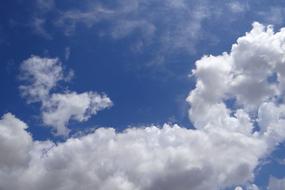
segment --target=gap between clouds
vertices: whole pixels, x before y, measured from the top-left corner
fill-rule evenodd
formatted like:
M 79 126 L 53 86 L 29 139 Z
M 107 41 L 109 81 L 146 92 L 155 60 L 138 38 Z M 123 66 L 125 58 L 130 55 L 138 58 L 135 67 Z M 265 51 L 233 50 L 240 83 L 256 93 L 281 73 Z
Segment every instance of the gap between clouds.
M 66 190 L 78 189 L 89 190 L 93 189 L 104 190 L 170 190 L 174 189 L 181 190 L 215 190 L 238 186 L 234 189 L 258 189 L 254 184 L 255 170 L 274 149 L 276 145 L 285 140 L 285 106 L 283 101 L 285 74 L 285 28 L 275 33 L 271 26 L 266 27 L 258 23 L 253 23 L 253 29 L 244 36 L 240 37 L 232 47 L 231 51 L 218 56 L 206 56 L 197 61 L 193 74 L 197 80 L 195 89 L 191 91 L 187 99 L 190 105 L 189 116 L 196 129 L 187 129 L 177 125 L 149 126 L 143 126 L 139 128 L 129 128 L 120 134 L 111 128 L 100 128 L 89 134 L 76 138 L 70 138 L 65 142 L 57 144 L 49 141 L 34 141 L 29 133 L 25 131 L 28 126 L 10 113 L 4 115 L 0 121 L 0 149 L 1 153 L 0 162 L 0 188 L 7 190 L 27 189 L 32 190 L 43 189 Z M 38 74 L 30 74 L 29 69 L 24 70 L 27 74 L 22 78 L 28 82 L 20 87 L 24 96 L 29 99 L 42 102 L 42 112 L 46 113 L 46 102 L 58 102 L 52 108 L 56 112 L 62 109 L 68 112 L 74 108 L 65 107 L 69 99 L 66 94 L 86 103 L 83 107 L 75 105 L 77 111 L 67 114 L 64 124 L 70 119 L 82 121 L 94 114 L 90 105 L 91 98 L 85 94 L 83 99 L 77 92 L 60 94 L 51 92 L 58 81 L 64 79 L 58 60 L 35 57 L 31 57 L 22 64 L 41 65 L 42 60 L 46 60 L 45 64 L 53 66 L 43 72 L 57 71 L 55 75 L 46 75 L 40 72 L 41 80 L 37 82 Z M 60 125 L 54 120 L 50 120 L 56 129 Z M 42 93 L 29 92 L 36 86 L 40 88 L 35 91 Z M 229 100 L 234 101 L 233 106 L 226 105 Z M 103 96 L 95 96 L 101 101 Z M 46 79 L 52 76 L 57 76 L 51 79 Z

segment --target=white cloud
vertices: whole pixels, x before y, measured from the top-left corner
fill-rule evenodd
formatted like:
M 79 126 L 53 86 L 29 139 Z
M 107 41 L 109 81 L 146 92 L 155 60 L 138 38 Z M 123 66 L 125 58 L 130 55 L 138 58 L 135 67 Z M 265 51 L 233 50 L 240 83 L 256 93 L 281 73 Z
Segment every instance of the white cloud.
M 68 122 L 71 120 L 82 122 L 88 120 L 93 115 L 97 114 L 98 111 L 112 106 L 112 101 L 105 95 L 101 95 L 94 92 L 85 92 L 81 93 L 73 92 L 57 93 L 51 92 L 58 84 L 59 82 L 64 80 L 67 81 L 71 79 L 74 72 L 70 72 L 66 77 L 64 74 L 62 65 L 58 59 L 47 58 L 43 58 L 36 56 L 32 56 L 32 57 L 24 61 L 21 66 L 20 73 L 20 78 L 25 84 L 20 86 L 21 93 L 25 97 L 29 103 L 41 101 L 42 118 L 45 125 L 53 127 L 57 135 L 67 135 L 69 131 L 67 127 Z
M 56 130 L 58 135 L 63 135 L 68 134 L 68 129 L 66 128 L 68 121 L 72 119 L 81 122 L 88 120 L 91 116 L 97 114 L 97 112 L 103 109 L 110 107 L 112 104 L 111 100 L 105 95 L 100 95 L 96 93 L 92 92 L 87 92 L 79 94 L 74 92 L 69 93 L 59 94 L 52 94 L 50 98 L 43 102 L 43 111 L 42 113 L 43 117 L 43 121 L 46 125 L 53 126 Z
M 189 95 L 187 99 L 191 107 L 189 111 L 189 116 L 195 127 L 200 130 L 206 130 L 214 128 L 218 128 L 227 129 L 231 131 L 238 131 L 246 136 L 252 134 L 260 137 L 267 145 L 269 150 L 273 149 L 275 145 L 283 141 L 285 137 L 285 122 L 284 117 L 285 113 L 284 94 L 284 90 L 285 42 L 285 29 L 283 28 L 278 32 L 274 32 L 272 26 L 266 27 L 258 23 L 253 23 L 253 29 L 244 36 L 240 37 L 232 47 L 231 51 L 218 56 L 205 56 L 196 62 L 196 67 L 193 71 L 193 74 L 197 79 L 196 87 Z M 259 131 L 253 132 L 255 121 L 258 125 Z M 232 105 L 228 105 L 227 101 L 232 101 Z
M 47 58 L 43 58 L 36 56 L 32 56 L 23 62 L 20 69 L 20 79 L 27 84 L 25 84 L 20 86 L 20 89 L 23 96 L 27 98 L 27 101 L 31 103 L 34 102 L 41 101 L 45 99 L 49 96 L 50 91 L 56 86 L 59 81 L 64 79 L 62 66 L 58 59 Z
M 196 88 L 189 95 L 188 100 L 192 108 L 189 113 L 192 120 L 198 126 L 203 126 L 218 117 L 223 121 L 226 117 L 222 117 L 221 115 L 227 116 L 232 110 L 227 109 L 224 101 L 232 99 L 236 100 L 236 106 L 242 111 L 250 113 L 262 108 L 263 104 L 270 102 L 275 105 L 283 95 L 284 91 L 284 69 L 285 64 L 284 59 L 284 47 L 285 32 L 282 28 L 280 32 L 274 33 L 272 27 L 265 28 L 264 26 L 258 23 L 254 23 L 251 31 L 244 36 L 239 38 L 236 44 L 233 45 L 230 53 L 225 53 L 219 56 L 206 56 L 196 62 L 196 69 L 192 72 L 197 78 Z M 269 81 L 269 78 L 276 73 L 277 76 L 276 81 Z M 210 113 L 202 115 L 199 113 Z
M 101 128 L 90 134 L 79 138 L 70 138 L 66 142 L 55 145 L 50 142 L 30 142 L 21 146 L 26 148 L 23 154 L 29 158 L 24 166 L 20 168 L 17 160 L 10 164 L 16 167 L 7 173 L 0 166 L 0 188 L 7 190 L 27 189 L 31 190 L 36 189 L 71 190 L 80 189 L 89 190 L 93 189 L 104 190 L 109 189 L 136 190 L 186 190 L 190 188 L 196 190 L 220 189 L 231 185 L 244 183 L 253 178 L 253 171 L 266 150 L 266 143 L 257 137 L 248 136 L 238 132 L 231 132 L 225 129 L 218 129 L 203 131 L 182 128 L 176 125 L 172 126 L 166 124 L 161 128 L 154 126 L 128 129 L 122 133 L 116 133 L 114 129 L 108 128 Z M 26 141 L 31 138 L 28 134 L 17 137 L 19 141 Z M 25 134 L 24 128 L 18 127 L 17 130 Z M 10 126 L 4 125 L 2 130 L 9 130 Z M 11 154 L 18 154 L 11 150 Z M 15 146 L 12 142 L 9 146 Z M 2 122 L 6 121 L 5 117 Z
M 268 190 L 284 190 L 285 188 L 285 179 L 279 179 L 271 176 L 269 180 Z
M 8 113 L 3 116 L 0 121 L 0 150 L 1 154 L 0 161 L 0 172 L 7 172 L 12 171 L 16 168 L 27 166 L 29 158 L 28 153 L 31 147 L 32 139 L 28 133 L 24 131 L 27 127 L 27 125 L 18 119 L 13 116 L 13 115 Z

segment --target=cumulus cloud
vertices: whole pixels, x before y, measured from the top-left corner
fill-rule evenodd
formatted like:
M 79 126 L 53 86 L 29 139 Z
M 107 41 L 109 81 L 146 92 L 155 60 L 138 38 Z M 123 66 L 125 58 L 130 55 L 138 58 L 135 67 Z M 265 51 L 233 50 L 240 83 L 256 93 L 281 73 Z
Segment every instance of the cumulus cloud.
M 196 62 L 196 67 L 192 73 L 197 79 L 196 87 L 189 95 L 187 99 L 191 107 L 189 111 L 189 116 L 195 127 L 200 130 L 207 130 L 213 128 L 227 128 L 231 131 L 238 131 L 246 135 L 254 134 L 262 137 L 267 146 L 271 149 L 277 144 L 283 141 L 285 136 L 284 119 L 284 75 L 284 65 L 285 67 L 284 54 L 285 31 L 283 27 L 279 32 L 274 32 L 272 26 L 265 27 L 264 25 L 255 22 L 251 31 L 244 36 L 240 37 L 232 47 L 231 51 L 218 56 L 205 56 Z
M 60 61 L 56 58 L 43 58 L 36 56 L 32 56 L 32 57 L 24 61 L 21 66 L 20 73 L 20 79 L 25 83 L 19 87 L 22 95 L 26 98 L 29 103 L 36 102 L 41 102 L 42 106 L 41 105 L 43 123 L 54 128 L 57 135 L 67 135 L 69 131 L 67 127 L 68 122 L 71 120 L 82 122 L 88 120 L 93 115 L 97 114 L 98 111 L 112 106 L 112 101 L 105 95 L 101 95 L 95 92 L 85 92 L 81 93 L 73 92 L 56 93 L 51 91 L 57 86 L 60 81 L 69 81 L 73 74 L 71 71 L 68 75 L 64 75 L 64 70 Z
M 266 27 L 258 23 L 253 23 L 253 29 L 244 36 L 240 37 L 232 47 L 231 52 L 216 56 L 205 56 L 196 62 L 196 67 L 193 71 L 193 75 L 197 78 L 196 87 L 191 92 L 187 100 L 190 104 L 189 116 L 196 129 L 187 129 L 177 125 L 145 126 L 138 128 L 129 128 L 122 132 L 117 132 L 112 128 L 100 128 L 89 134 L 78 137 L 69 138 L 66 142 L 56 144 L 49 141 L 35 141 L 26 131 L 27 125 L 11 114 L 4 115 L 0 122 L 0 151 L 5 153 L 0 158 L 0 189 L 11 190 L 26 189 L 69 190 L 78 189 L 89 190 L 93 189 L 104 190 L 114 189 L 127 190 L 215 190 L 233 187 L 237 190 L 245 188 L 249 190 L 258 190 L 257 186 L 252 184 L 255 174 L 255 169 L 272 151 L 276 145 L 285 140 L 285 122 L 284 117 L 285 109 L 283 101 L 284 87 L 284 57 L 285 29 L 275 33 L 271 27 Z M 65 130 L 68 120 L 73 119 L 80 121 L 87 119 L 101 109 L 109 106 L 111 102 L 106 96 L 100 96 L 92 92 L 80 93 L 68 92 L 63 94 L 53 93 L 44 93 L 47 97 L 43 101 L 43 113 L 45 122 L 58 127 L 58 131 Z M 283 189 L 283 180 L 271 178 L 268 189 Z M 41 89 L 50 89 L 55 85 L 50 85 L 46 88 L 39 85 Z M 46 76 L 35 74 L 31 76 Z M 228 105 L 230 101 L 234 105 Z
M 1 154 L 0 163 L 0 172 L 7 172 L 11 171 L 12 172 L 14 168 L 22 167 L 28 164 L 29 157 L 27 153 L 30 150 L 32 142 L 32 138 L 25 130 L 28 126 L 20 120 L 16 118 L 12 114 L 8 113 L 3 116 L 0 121 L 0 150 Z
M 204 127 L 211 122 L 216 122 L 217 118 L 220 118 L 220 122 L 228 122 L 231 113 L 241 115 L 246 120 L 250 121 L 253 117 L 248 114 L 259 112 L 257 120 L 262 128 L 272 124 L 276 115 L 276 122 L 280 122 L 284 111 L 284 106 L 282 103 L 284 91 L 284 45 L 285 33 L 283 28 L 280 32 L 274 33 L 272 26 L 266 27 L 258 23 L 254 23 L 251 31 L 244 36 L 239 38 L 236 44 L 233 45 L 230 53 L 224 53 L 219 56 L 205 56 L 196 62 L 196 69 L 193 70 L 193 75 L 197 77 L 196 88 L 192 91 L 187 99 L 191 106 L 189 113 L 190 118 L 194 122 L 196 127 Z M 227 101 L 232 101 L 236 109 L 232 110 L 227 108 Z M 209 113 L 202 115 L 199 113 Z
M 30 103 L 44 100 L 49 96 L 50 90 L 56 87 L 56 86 L 59 81 L 64 79 L 62 66 L 58 59 L 47 58 L 43 58 L 36 56 L 30 56 L 32 57 L 26 60 L 21 64 L 20 73 L 20 79 L 26 83 L 20 86 L 21 93 Z
M 77 138 L 70 138 L 65 143 L 54 144 L 50 142 L 43 142 L 31 141 L 30 135 L 25 132 L 21 122 L 14 117 L 5 117 L 0 121 L 7 124 L 0 127 L 4 131 L 14 127 L 18 134 L 25 134 L 12 137 L 25 142 L 20 148 L 24 150 L 20 156 L 25 158 L 25 164 L 20 164 L 22 160 L 18 160 L 19 151 L 10 151 L 11 156 L 15 156 L 17 160 L 9 160 L 12 169 L 7 172 L 0 166 L 0 188 L 7 190 L 27 189 L 32 190 L 43 189 L 63 190 L 82 189 L 88 190 L 95 189 L 104 190 L 108 189 L 135 190 L 171 190 L 175 189 L 182 190 L 192 189 L 197 190 L 220 189 L 225 187 L 243 183 L 253 178 L 253 171 L 261 157 L 265 154 L 267 146 L 260 137 L 248 136 L 238 132 L 230 132 L 226 129 L 193 130 L 180 127 L 176 125 L 171 126 L 166 124 L 162 127 L 153 126 L 140 128 L 130 128 L 121 133 L 117 133 L 113 128 L 101 128 L 90 134 Z M 1 144 L 4 148 L 13 150 L 19 148 L 13 143 Z M 16 121 L 21 126 L 7 125 Z M 10 140 L 10 136 L 2 135 L 5 140 Z M 5 161 L 5 157 L 1 157 L 0 162 Z
M 91 116 L 96 114 L 98 111 L 102 110 L 111 106 L 112 104 L 111 100 L 105 95 L 101 95 L 93 92 L 88 92 L 80 93 L 70 92 L 72 93 L 56 94 L 52 94 L 48 100 L 43 102 L 43 122 L 47 125 L 52 126 L 56 128 L 58 134 L 65 135 L 63 134 L 68 134 L 68 130 L 66 127 L 70 119 L 72 119 L 81 122 L 88 120 Z

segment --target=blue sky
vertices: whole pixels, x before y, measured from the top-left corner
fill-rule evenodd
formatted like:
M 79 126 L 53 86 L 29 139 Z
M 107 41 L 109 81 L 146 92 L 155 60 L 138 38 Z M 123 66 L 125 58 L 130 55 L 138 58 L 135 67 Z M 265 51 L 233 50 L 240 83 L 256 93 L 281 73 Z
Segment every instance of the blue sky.
M 206 130 L 208 125 L 215 125 L 216 120 L 207 115 L 215 115 L 215 111 L 210 107 L 203 108 L 207 102 L 220 100 L 229 103 L 227 110 L 232 111 L 231 119 L 239 108 L 246 112 L 261 134 L 263 125 L 276 125 L 266 120 L 272 116 L 265 117 L 265 122 L 259 114 L 263 111 L 270 116 L 261 105 L 273 102 L 279 108 L 271 107 L 272 111 L 281 108 L 283 104 L 282 78 L 276 86 L 268 84 L 260 90 L 255 80 L 270 67 L 260 66 L 258 57 L 268 56 L 267 63 L 276 58 L 274 47 L 267 49 L 266 43 L 271 44 L 270 40 L 260 44 L 253 40 L 253 45 L 234 50 L 232 46 L 241 37 L 250 32 L 260 27 L 252 23 L 259 22 L 261 26 L 273 25 L 276 32 L 285 25 L 285 7 L 284 1 L 219 0 L 214 2 L 207 0 L 196 1 L 172 0 L 152 0 L 145 2 L 140 0 L 110 1 L 85 0 L 81 1 L 71 0 L 58 1 L 52 0 L 15 0 L 0 2 L 0 83 L 2 90 L 0 96 L 0 115 L 11 113 L 15 116 L 3 117 L 1 126 L 6 127 L 6 120 L 20 120 L 28 126 L 25 130 L 32 136 L 32 144 L 37 141 L 54 143 L 56 153 L 57 146 L 72 146 L 64 143 L 78 138 L 80 140 L 98 133 L 93 130 L 97 128 L 114 128 L 118 136 L 127 128 L 142 130 L 149 126 L 154 126 L 163 131 L 163 125 L 167 124 L 171 126 L 176 124 L 184 130 Z M 133 185 L 119 187 L 123 190 L 132 189 L 160 189 L 164 187 L 164 181 L 168 179 L 176 189 L 217 189 L 239 189 L 238 185 L 245 189 L 270 189 L 285 188 L 284 151 L 284 138 L 278 136 L 264 142 L 251 142 L 257 161 L 250 160 L 248 173 L 222 173 L 222 169 L 213 166 L 212 170 L 205 166 L 206 173 L 211 171 L 228 175 L 229 178 L 213 184 L 214 178 L 200 176 L 210 184 L 192 186 L 188 184 L 179 186 L 179 182 L 189 178 L 181 171 L 166 170 L 171 174 L 152 183 L 146 187 L 130 179 L 137 174 L 123 174 L 130 177 L 128 183 Z M 36 86 L 31 78 L 23 78 L 24 72 L 30 74 L 38 69 L 33 64 L 39 65 L 48 60 L 54 65 L 51 69 L 62 69 L 62 76 L 54 80 L 54 71 L 39 73 L 56 81 L 52 87 L 43 87 L 47 94 L 40 96 L 31 95 L 31 90 Z M 210 66 L 206 68 L 208 62 L 215 62 L 215 58 L 203 59 L 204 54 L 218 57 L 218 62 L 227 62 L 228 58 L 222 52 L 228 52 L 233 58 L 245 56 L 245 58 L 235 62 L 232 71 L 226 70 L 227 66 L 217 65 L 212 71 Z M 78 107 L 83 110 L 73 111 L 77 107 L 67 108 L 61 101 L 71 94 L 76 98 L 85 98 L 90 103 L 89 107 Z M 226 90 L 227 83 L 219 83 L 220 78 L 235 73 L 244 73 L 245 82 Z M 60 104 L 71 112 L 63 122 L 51 113 L 69 113 L 53 108 Z M 89 188 L 108 189 L 104 181 L 86 186 L 85 190 Z M 0 180 L 0 188 L 9 189 L 17 188 Z M 244 53 L 243 49 L 250 51 L 255 48 L 252 57 L 247 59 L 248 54 Z M 133 133 L 124 132 L 130 145 Z M 271 72 L 267 75 L 283 72 L 270 66 Z M 77 184 L 64 186 L 68 182 L 63 182 L 62 188 L 76 188 Z M 265 143 L 270 148 L 262 150 L 257 143 Z M 59 128 L 70 129 L 69 133 L 59 134 Z M 272 139 L 278 139 L 277 146 L 270 145 Z M 280 116 L 277 121 L 282 121 L 283 111 L 276 111 Z M 52 186 L 45 186 L 50 189 L 60 189 L 60 185 Z M 94 97 L 98 98 L 99 103 L 92 107 Z M 11 152 L 13 151 L 0 145 L 0 150 Z M 205 87 L 200 89 L 197 81 L 201 81 Z M 29 183 L 43 183 L 40 179 Z M 118 157 L 107 154 L 111 160 Z M 247 70 L 251 71 L 252 67 L 257 68 L 247 75 Z M 239 155 L 248 159 L 252 155 Z M 29 174 L 33 175 L 32 168 L 28 168 Z M 116 140 L 120 152 L 120 140 Z M 250 65 L 255 65 L 246 67 L 240 62 Z M 105 95 L 109 102 L 103 102 Z M 269 33 L 266 28 L 261 33 Z M 194 160 L 202 161 L 195 157 L 189 160 Z M 21 90 L 21 86 L 25 86 L 26 90 Z M 32 148 L 29 155 L 36 150 Z M 0 172 L 2 168 L 0 155 Z M 236 149 L 228 145 L 228 149 Z M 276 99 L 282 99 L 278 104 Z M 173 177 L 171 171 L 178 177 Z M 216 118 L 224 116 L 218 114 Z M 102 145 L 96 141 L 97 146 Z M 218 146 L 213 142 L 213 147 Z M 39 80 L 36 76 L 33 80 Z M 46 85 L 40 81 L 40 85 Z M 246 162 L 242 158 L 241 163 Z M 280 43 L 284 43 L 281 38 Z

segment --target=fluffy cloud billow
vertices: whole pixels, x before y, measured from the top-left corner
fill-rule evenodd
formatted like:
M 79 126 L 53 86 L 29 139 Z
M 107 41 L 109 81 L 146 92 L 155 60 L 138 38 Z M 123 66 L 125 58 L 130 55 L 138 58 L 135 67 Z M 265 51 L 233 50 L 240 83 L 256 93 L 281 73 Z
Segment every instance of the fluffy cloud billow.
M 131 190 L 136 189 L 149 190 L 196 189 L 194 190 L 218 189 L 228 186 L 245 183 L 253 178 L 253 170 L 257 165 L 259 160 L 266 152 L 267 145 L 259 137 L 247 136 L 237 132 L 230 132 L 224 129 L 203 131 L 185 129 L 176 125 L 172 126 L 165 124 L 162 128 L 154 126 L 142 128 L 131 128 L 121 133 L 116 133 L 114 129 L 106 128 L 97 129 L 94 133 L 78 138 L 70 138 L 66 142 L 56 145 L 51 142 L 33 142 L 22 126 L 24 124 L 9 113 L 1 121 L 1 129 L 9 131 L 11 127 L 18 135 L 18 141 L 27 142 L 20 147 L 22 151 L 18 159 L 19 154 L 17 144 L 13 144 L 13 137 L 1 133 L 1 141 L 6 141 L 8 147 L 1 147 L 1 149 L 9 149 L 10 157 L 18 157 L 1 167 L 0 180 L 0 187 L 8 190 L 13 189 L 67 189 L 84 189 L 88 190 L 95 189 L 103 190 L 112 189 Z M 0 163 L 5 163 L 5 158 L 1 157 Z
M 226 188 L 255 190 L 259 189 L 254 184 L 255 170 L 274 149 L 276 145 L 284 140 L 285 136 L 285 107 L 283 103 L 285 66 L 285 28 L 275 33 L 271 27 L 266 27 L 258 23 L 253 23 L 253 29 L 244 36 L 240 37 L 232 47 L 231 51 L 218 56 L 205 56 L 196 62 L 196 67 L 192 73 L 197 79 L 196 86 L 190 93 L 187 99 L 190 105 L 189 116 L 196 129 L 189 129 L 176 125 L 165 124 L 161 126 L 143 126 L 139 128 L 129 128 L 121 132 L 117 132 L 112 128 L 100 128 L 89 134 L 78 137 L 72 137 L 61 143 L 56 144 L 50 141 L 35 141 L 26 130 L 28 126 L 10 113 L 4 115 L 0 121 L 0 151 L 6 155 L 0 157 L 0 189 L 11 190 L 75 190 L 79 189 L 86 190 L 96 189 L 101 190 L 205 190 L 217 190 Z M 43 122 L 58 129 L 67 127 L 69 119 L 84 121 L 111 103 L 107 97 L 97 95 L 91 92 L 87 92 L 80 94 L 75 92 L 61 93 L 53 93 L 49 90 L 55 86 L 55 81 L 46 85 L 39 81 L 51 81 L 50 79 L 38 80 L 39 76 L 45 76 L 41 70 L 35 74 L 30 73 L 35 79 L 26 81 L 32 86 L 39 86 L 41 96 L 35 96 L 42 104 L 43 117 L 46 113 Z M 272 180 L 270 188 L 275 187 L 277 181 Z M 61 120 L 54 119 L 54 115 L 61 115 Z M 23 87 L 26 91 L 29 86 Z
M 215 127 L 227 128 L 233 131 L 239 131 L 245 134 L 252 134 L 254 126 L 253 121 L 258 123 L 256 135 L 264 135 L 268 142 L 275 144 L 284 139 L 284 114 L 285 108 L 283 103 L 285 74 L 284 71 L 285 66 L 284 55 L 285 30 L 282 28 L 280 32 L 274 33 L 272 26 L 266 27 L 258 23 L 254 23 L 251 31 L 242 37 L 238 38 L 237 43 L 233 45 L 230 53 L 224 53 L 219 56 L 205 56 L 196 62 L 196 69 L 192 72 L 197 78 L 196 88 L 192 91 L 187 99 L 191 106 L 189 111 L 189 115 L 196 128 L 201 129 Z M 229 106 L 229 102 L 234 105 Z

